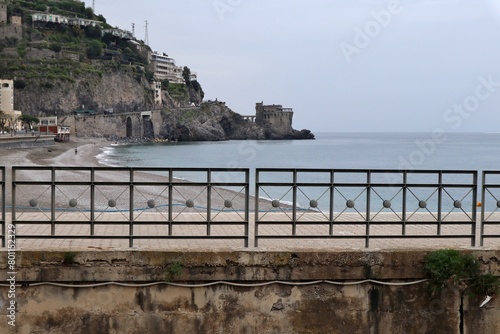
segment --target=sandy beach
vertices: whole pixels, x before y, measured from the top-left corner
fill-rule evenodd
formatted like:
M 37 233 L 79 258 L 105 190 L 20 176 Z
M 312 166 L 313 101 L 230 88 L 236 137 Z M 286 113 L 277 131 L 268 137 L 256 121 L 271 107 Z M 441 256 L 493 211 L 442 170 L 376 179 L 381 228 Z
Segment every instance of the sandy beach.
M 78 138 L 66 143 L 56 143 L 53 146 L 47 147 L 20 149 L 0 149 L 1 165 L 6 167 L 6 173 L 7 185 L 6 190 L 7 194 L 6 198 L 9 203 L 10 193 L 11 167 L 16 166 L 53 166 L 76 167 L 95 167 L 104 166 L 98 162 L 97 155 L 101 153 L 101 148 L 113 143 L 107 140 L 91 139 L 78 139 Z M 172 195 L 174 203 L 184 205 L 187 199 L 196 199 L 196 205 L 203 207 L 207 206 L 206 196 L 200 194 L 200 187 L 183 186 L 181 191 L 176 192 Z M 230 190 L 217 188 L 217 193 L 220 198 L 212 200 L 212 205 L 222 207 L 225 199 L 229 199 L 234 203 L 234 207 L 243 208 L 245 199 L 244 193 L 236 192 Z M 165 182 L 165 177 L 150 173 L 137 172 L 135 177 L 143 181 L 159 182 L 160 181 Z M 122 173 L 106 173 L 105 177 L 105 181 L 114 182 L 119 182 L 126 181 L 127 176 Z M 164 186 L 158 187 L 154 186 L 145 190 L 143 195 L 152 198 L 158 197 L 160 192 L 164 196 Z M 30 171 L 27 177 L 30 181 L 39 179 L 41 174 L 37 172 Z M 78 198 L 78 193 L 72 194 L 75 190 L 68 189 L 67 197 Z M 67 171 L 66 174 L 74 173 L 75 179 L 80 173 Z M 64 207 L 68 203 L 59 203 Z M 262 204 L 269 203 L 263 199 Z M 72 176 L 64 176 L 68 179 Z
M 26 148 L 8 149 L 0 148 L 1 165 L 6 167 L 19 166 L 99 166 L 96 156 L 99 154 L 101 148 L 112 143 L 106 140 L 94 139 L 81 139 L 77 138 L 69 142 L 59 143 L 55 142 L 55 145 L 46 147 Z M 75 156 L 75 147 L 79 151 Z

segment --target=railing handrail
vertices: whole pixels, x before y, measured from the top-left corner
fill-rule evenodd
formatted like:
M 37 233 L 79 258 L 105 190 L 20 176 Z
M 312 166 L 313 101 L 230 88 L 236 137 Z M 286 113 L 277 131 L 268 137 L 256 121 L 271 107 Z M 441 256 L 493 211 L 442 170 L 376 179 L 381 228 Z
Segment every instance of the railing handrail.
M 471 239 L 470 245 L 475 247 L 478 234 L 482 246 L 485 239 L 500 238 L 500 234 L 487 232 L 488 227 L 500 224 L 500 219 L 495 215 L 500 209 L 500 194 L 496 197 L 495 190 L 500 188 L 500 171 L 482 171 L 482 182 L 478 184 L 478 172 L 473 170 L 431 170 L 260 168 L 255 169 L 254 196 L 250 194 L 250 170 L 246 168 L 231 169 L 223 168 L 101 167 L 43 166 L 12 166 L 10 188 L 7 190 L 6 167 L 0 167 L 0 214 L 2 229 L 2 247 L 6 242 L 7 206 L 5 201 L 10 201 L 10 224 L 21 226 L 25 224 L 48 225 L 50 234 L 19 233 L 16 238 L 91 238 L 128 239 L 132 248 L 135 239 L 201 238 L 210 239 L 242 239 L 247 248 L 251 237 L 249 230 L 253 225 L 255 247 L 260 239 L 324 239 L 356 238 L 365 240 L 365 247 L 370 247 L 370 239 L 441 238 Z M 55 233 L 62 225 L 84 225 L 90 228 L 89 235 L 68 235 Z M 159 221 L 168 230 L 164 235 L 137 234 L 136 230 L 147 225 L 157 225 Z M 434 226 L 436 230 L 431 236 L 408 233 L 407 227 L 424 224 Z M 175 230 L 189 224 L 203 226 L 206 232 L 202 235 L 188 234 L 176 235 Z M 123 225 L 128 228 L 118 235 L 102 235 L 97 232 L 102 225 Z M 312 223 L 328 228 L 327 234 L 304 234 L 299 231 Z M 400 226 L 400 234 L 374 233 L 372 226 L 379 225 Z M 337 234 L 336 229 L 342 225 L 363 227 L 364 232 L 350 235 Z M 216 227 L 243 226 L 243 232 L 221 235 L 212 233 Z M 442 229 L 450 225 L 470 226 L 470 232 L 458 231 L 444 235 Z M 280 234 L 265 232 L 272 226 L 287 231 Z M 194 180 L 179 179 L 184 173 L 196 175 Z M 68 189 L 85 191 L 80 195 L 71 195 Z M 477 217 L 480 216 L 480 233 L 476 233 Z M 156 195 L 154 187 L 164 189 Z M 419 214 L 426 214 L 425 219 L 418 220 Z M 384 173 L 392 177 L 384 182 Z M 478 215 L 478 197 L 482 204 Z M 72 221 L 71 215 L 78 215 L 78 219 Z M 391 221 L 385 221 L 387 215 L 392 215 Z M 156 213 L 158 221 L 150 221 Z M 488 180 L 498 174 L 498 180 Z M 35 179 L 32 175 L 39 175 L 41 179 Z M 250 212 L 255 216 L 250 222 Z M 251 198 L 255 205 L 250 208 Z

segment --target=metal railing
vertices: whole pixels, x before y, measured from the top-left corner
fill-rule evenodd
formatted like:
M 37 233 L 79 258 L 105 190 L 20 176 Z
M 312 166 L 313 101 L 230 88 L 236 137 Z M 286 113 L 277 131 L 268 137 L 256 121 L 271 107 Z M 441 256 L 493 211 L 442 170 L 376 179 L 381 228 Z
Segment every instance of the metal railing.
M 158 168 L 56 167 L 12 167 L 12 223 L 16 228 L 16 239 L 50 238 L 65 239 L 128 239 L 130 247 L 134 246 L 134 239 L 241 239 L 248 247 L 249 201 L 249 171 L 245 169 L 235 170 L 199 168 Z M 80 227 L 79 233 L 72 233 L 74 225 Z M 86 232 L 81 234 L 81 227 L 86 227 Z M 189 182 L 184 179 L 196 180 Z M 155 227 L 148 229 L 144 226 Z
M 164 239 L 221 239 L 242 240 L 246 248 L 253 236 L 255 247 L 263 239 L 327 239 L 356 239 L 366 247 L 371 247 L 370 241 L 380 239 L 452 239 L 467 240 L 475 247 L 478 238 L 481 246 L 487 240 L 500 239 L 500 171 L 487 171 L 482 173 L 482 185 L 478 184 L 478 171 L 402 170 L 313 169 L 255 169 L 254 197 L 250 193 L 249 169 L 169 168 L 59 167 L 31 167 L 13 167 L 11 180 L 6 179 L 6 167 L 0 167 L 0 215 L 2 247 L 6 245 L 7 223 L 16 226 L 16 239 L 125 239 L 132 248 L 135 240 Z M 254 201 L 254 219 L 250 219 L 250 201 Z
M 427 171 L 323 169 L 256 169 L 256 197 L 267 197 L 269 202 L 256 201 L 255 214 L 255 247 L 260 239 L 304 238 L 313 239 L 335 238 L 340 239 L 365 239 L 365 248 L 370 246 L 370 239 L 425 238 L 461 238 L 470 239 L 471 246 L 475 245 L 476 227 L 477 171 Z M 418 225 L 432 226 L 434 230 L 432 234 L 409 228 Z M 315 226 L 314 231 L 322 232 L 311 233 L 309 226 Z M 455 228 L 464 225 L 467 230 Z M 286 180 L 278 182 L 274 180 Z
M 483 246 L 485 239 L 500 238 L 500 171 L 483 171 L 482 180 L 481 223 L 481 228 L 480 245 Z

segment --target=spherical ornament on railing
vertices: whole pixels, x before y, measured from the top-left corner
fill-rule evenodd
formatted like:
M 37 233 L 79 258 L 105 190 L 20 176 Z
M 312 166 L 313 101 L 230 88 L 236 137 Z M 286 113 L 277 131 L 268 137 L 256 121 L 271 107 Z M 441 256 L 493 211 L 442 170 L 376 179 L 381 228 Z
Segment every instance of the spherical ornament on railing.
M 272 201 L 272 207 L 277 208 L 281 207 L 280 206 L 280 200 L 275 199 L 275 200 Z
M 384 200 L 383 203 L 383 207 L 386 208 L 390 208 L 391 206 L 391 201 L 389 200 Z
M 227 199 L 224 201 L 224 206 L 227 208 L 231 208 L 233 205 L 232 201 Z
M 154 208 L 156 205 L 155 201 L 151 199 L 147 201 L 147 204 L 149 208 Z
M 69 204 L 69 206 L 73 208 L 77 206 L 78 205 L 78 201 L 75 199 L 70 199 Z
M 318 206 L 318 201 L 316 200 L 310 200 L 310 203 L 309 204 L 311 208 L 317 208 Z
M 418 206 L 419 204 L 419 208 L 423 209 L 427 207 L 427 202 L 423 200 L 420 200 Z
M 346 203 L 346 207 L 349 208 L 354 208 L 355 206 L 355 202 L 352 200 L 347 200 Z
M 112 199 L 111 198 L 108 202 L 108 206 L 112 208 L 116 207 L 116 201 Z
M 499 201 L 498 200 L 496 204 L 498 208 L 500 208 L 500 200 Z
M 32 207 L 36 207 L 38 204 L 37 200 L 36 199 L 32 199 L 29 201 L 29 205 Z
M 194 201 L 190 199 L 185 201 L 187 202 L 185 203 L 186 207 L 191 208 L 195 207 L 194 206 Z
M 454 203 L 454 207 L 457 208 L 461 208 L 462 206 L 462 204 L 460 200 L 455 200 Z

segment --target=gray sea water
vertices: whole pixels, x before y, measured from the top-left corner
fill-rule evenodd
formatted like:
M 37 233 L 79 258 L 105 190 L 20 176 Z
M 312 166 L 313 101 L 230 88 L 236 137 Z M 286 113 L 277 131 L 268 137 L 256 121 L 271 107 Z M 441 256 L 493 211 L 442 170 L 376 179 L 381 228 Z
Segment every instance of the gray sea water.
M 127 145 L 113 145 L 105 148 L 98 158 L 102 163 L 112 166 L 189 168 L 193 167 L 214 168 L 250 168 L 250 185 L 255 181 L 254 169 L 259 168 L 333 169 L 450 170 L 464 170 L 479 171 L 479 181 L 482 170 L 500 170 L 500 133 L 316 133 L 316 140 L 238 141 L 208 142 L 183 142 L 155 144 Z M 306 207 L 311 199 L 326 203 L 329 199 L 329 187 L 304 188 L 299 194 L 299 202 Z M 358 202 L 365 197 L 365 186 L 336 189 L 335 195 L 340 200 L 338 210 L 342 210 L 347 200 L 356 198 Z M 277 187 L 268 187 L 259 193 L 259 197 L 281 200 L 287 202 L 292 200 L 290 190 Z M 432 209 L 436 209 L 436 188 L 413 190 L 412 198 L 414 207 L 418 207 L 418 201 L 422 199 L 433 202 Z M 396 205 L 402 204 L 400 188 L 385 188 L 377 190 L 377 200 L 389 199 Z M 449 196 L 445 196 L 451 206 L 456 198 L 472 203 L 474 201 L 468 189 L 449 189 Z M 328 174 L 322 175 L 311 173 L 304 176 L 301 182 L 328 182 Z M 265 182 L 290 182 L 290 174 L 274 174 Z M 453 175 L 445 182 L 471 183 L 470 176 Z M 191 181 L 200 181 L 190 173 L 176 175 Z M 429 183 L 438 182 L 435 176 L 429 176 Z M 387 177 L 380 182 L 392 182 Z M 255 196 L 255 190 L 252 186 L 250 193 Z M 352 182 L 355 180 L 347 179 L 343 182 Z
M 156 144 L 124 145 L 110 146 L 105 148 L 98 158 L 104 164 L 114 166 L 143 167 L 187 167 L 228 168 L 292 168 L 405 169 L 429 169 L 446 170 L 451 169 L 474 170 L 500 170 L 500 133 L 448 133 L 444 134 L 420 133 L 316 133 L 316 140 L 238 141 L 206 142 L 176 142 Z

